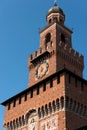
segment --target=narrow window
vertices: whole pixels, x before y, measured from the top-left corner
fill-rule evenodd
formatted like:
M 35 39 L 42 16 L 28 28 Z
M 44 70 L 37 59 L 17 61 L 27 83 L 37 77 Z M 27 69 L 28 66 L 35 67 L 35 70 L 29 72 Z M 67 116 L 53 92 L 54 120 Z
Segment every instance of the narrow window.
M 52 34 L 48 33 L 45 38 L 45 42 L 47 46 L 47 43 L 51 41 L 51 35 Z
M 57 17 L 54 17 L 53 21 L 56 22 L 57 22 Z
M 52 20 L 50 18 L 49 20 L 49 24 L 50 24 Z
M 61 41 L 65 43 L 65 38 L 64 34 L 61 34 Z
M 63 23 L 63 21 L 64 20 L 60 19 L 60 22 Z

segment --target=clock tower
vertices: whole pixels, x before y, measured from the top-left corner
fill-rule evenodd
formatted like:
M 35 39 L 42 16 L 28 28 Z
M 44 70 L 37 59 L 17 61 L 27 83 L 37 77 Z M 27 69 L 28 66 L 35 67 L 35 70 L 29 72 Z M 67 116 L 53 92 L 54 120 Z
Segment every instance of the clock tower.
M 4 125 L 4 129 L 7 130 L 87 130 L 87 82 L 83 77 L 84 61 L 84 57 L 75 50 L 73 49 L 72 44 L 72 30 L 65 26 L 64 21 L 65 23 L 65 15 L 63 11 L 55 2 L 54 6 L 50 8 L 46 16 L 47 25 L 42 29 L 40 31 L 40 45 L 39 49 L 29 56 L 28 61 L 28 66 L 30 74 L 28 88 L 16 95 L 7 100 L 2 103 L 6 108 L 5 112 Z
M 30 78 L 29 85 L 31 86 L 51 75 L 56 72 L 60 71 L 61 69 L 66 68 L 71 71 L 78 75 L 78 76 L 82 77 L 83 70 L 84 66 L 83 57 L 82 55 L 78 55 L 80 54 L 72 48 L 72 43 L 71 39 L 72 31 L 64 25 L 65 17 L 65 15 L 63 11 L 60 7 L 58 7 L 56 3 L 55 3 L 53 7 L 49 9 L 48 14 L 47 12 L 46 19 L 47 23 L 46 27 L 41 30 L 40 31 L 40 48 L 32 54 L 29 58 L 28 67 L 29 65 L 30 74 Z

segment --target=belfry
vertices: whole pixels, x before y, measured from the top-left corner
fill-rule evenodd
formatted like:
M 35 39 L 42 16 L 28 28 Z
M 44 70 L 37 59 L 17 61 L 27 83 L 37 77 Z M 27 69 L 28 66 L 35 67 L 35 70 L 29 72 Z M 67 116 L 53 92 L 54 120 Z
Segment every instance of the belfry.
M 87 82 L 83 77 L 84 61 L 84 57 L 75 50 L 73 49 L 72 42 L 72 30 L 65 26 L 65 15 L 62 9 L 58 6 L 56 1 L 55 1 L 53 6 L 48 10 L 46 17 L 47 24 L 44 28 L 40 30 L 40 44 L 39 49 L 29 56 L 28 61 L 28 65 L 30 76 L 28 86 L 25 90 L 10 98 L 2 103 L 5 107 L 4 128 L 4 130 L 87 130 Z

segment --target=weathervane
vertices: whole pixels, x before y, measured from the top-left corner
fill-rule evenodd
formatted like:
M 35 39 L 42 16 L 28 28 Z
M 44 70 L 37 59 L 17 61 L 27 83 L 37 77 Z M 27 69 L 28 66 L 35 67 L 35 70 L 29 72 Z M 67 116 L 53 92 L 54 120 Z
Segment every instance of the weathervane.
M 57 0 L 54 0 L 54 4 L 58 3 L 57 2 Z

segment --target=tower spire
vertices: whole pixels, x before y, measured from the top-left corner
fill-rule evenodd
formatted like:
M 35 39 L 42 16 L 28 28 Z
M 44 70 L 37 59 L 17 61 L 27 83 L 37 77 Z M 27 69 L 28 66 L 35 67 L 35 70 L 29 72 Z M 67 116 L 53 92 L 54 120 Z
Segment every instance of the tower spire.
M 54 5 L 57 5 L 57 0 L 54 0 Z

